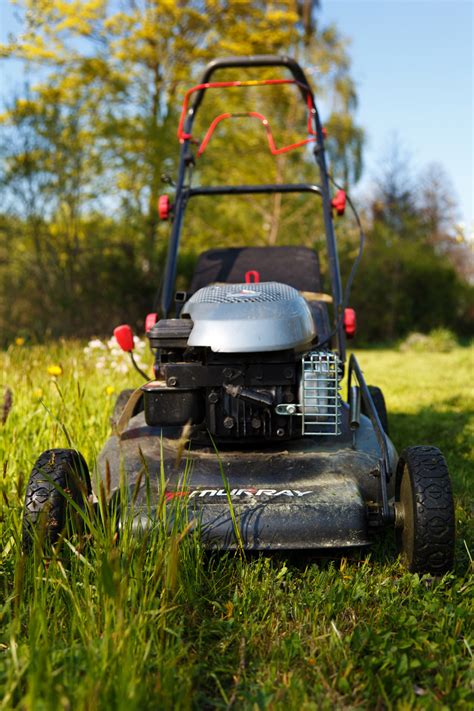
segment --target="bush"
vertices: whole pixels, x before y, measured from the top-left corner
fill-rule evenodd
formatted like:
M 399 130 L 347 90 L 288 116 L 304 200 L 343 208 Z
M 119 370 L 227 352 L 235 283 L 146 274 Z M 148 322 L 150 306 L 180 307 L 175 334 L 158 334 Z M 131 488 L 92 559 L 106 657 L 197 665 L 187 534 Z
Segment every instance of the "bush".
M 376 226 L 368 232 L 365 252 L 353 288 L 350 305 L 358 312 L 359 330 L 358 345 L 400 340 L 414 332 L 426 334 L 438 329 L 448 329 L 460 336 L 469 337 L 472 332 L 474 317 L 472 302 L 474 294 L 473 287 L 462 280 L 451 265 L 428 244 L 401 238 Z M 350 256 L 343 252 L 341 261 L 343 274 L 346 278 L 350 267 Z
M 417 332 L 411 333 L 399 346 L 400 351 L 404 352 L 408 351 L 421 352 L 451 352 L 458 344 L 455 334 L 447 328 L 437 328 L 432 330 L 429 334 L 424 334 Z

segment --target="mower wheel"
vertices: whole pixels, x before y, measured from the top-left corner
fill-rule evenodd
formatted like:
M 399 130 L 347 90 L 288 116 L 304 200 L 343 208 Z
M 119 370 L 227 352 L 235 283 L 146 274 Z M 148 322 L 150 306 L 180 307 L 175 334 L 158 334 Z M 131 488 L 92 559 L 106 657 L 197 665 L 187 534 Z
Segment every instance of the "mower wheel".
M 52 544 L 55 543 L 68 522 L 70 514 L 76 513 L 64 494 L 68 495 L 77 505 L 83 508 L 85 499 L 91 492 L 91 482 L 87 465 L 81 454 L 77 450 L 63 449 L 53 449 L 43 452 L 34 465 L 27 485 L 23 515 L 22 534 L 24 550 L 30 550 L 36 536 Z
M 384 395 L 381 389 L 377 386 L 369 385 L 368 389 L 371 395 L 375 408 L 380 420 L 380 422 L 385 433 L 389 434 L 388 418 Z M 362 414 L 369 416 L 363 403 L 362 403 Z
M 405 449 L 400 456 L 397 469 L 395 496 L 398 511 L 396 532 L 398 548 L 410 571 L 421 574 L 441 575 L 452 569 L 454 558 L 455 530 L 454 505 L 448 468 L 444 457 L 438 448 L 430 446 L 416 446 Z
M 116 399 L 114 407 L 110 420 L 111 425 L 113 428 L 117 424 L 130 397 L 135 391 L 134 389 L 123 389 L 119 394 Z M 134 416 L 140 412 L 144 410 L 143 399 L 142 397 L 137 403 L 133 411 L 132 416 Z

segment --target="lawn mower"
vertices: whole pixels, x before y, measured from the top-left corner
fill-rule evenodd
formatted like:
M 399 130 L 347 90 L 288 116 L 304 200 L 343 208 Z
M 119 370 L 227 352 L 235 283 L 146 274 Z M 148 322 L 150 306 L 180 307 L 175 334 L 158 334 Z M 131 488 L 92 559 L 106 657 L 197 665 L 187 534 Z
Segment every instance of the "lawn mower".
M 333 211 L 342 214 L 349 199 L 341 188 L 332 195 L 325 151 L 325 136 L 312 91 L 302 68 L 291 57 L 265 56 L 220 58 L 207 65 L 201 83 L 187 91 L 177 133 L 181 146 L 174 205 L 166 194 L 158 200 L 160 217 L 172 223 L 161 297 L 160 316 L 147 316 L 146 331 L 154 357 L 154 377 L 134 392 L 125 391 L 118 399 L 113 419 L 115 429 L 98 458 L 98 480 L 112 501 L 125 488 L 128 506 L 121 505 L 121 518 L 131 516 L 133 529 L 139 536 L 149 529 L 160 507 L 180 503 L 207 547 L 226 550 L 240 547 L 247 551 L 344 550 L 369 546 L 387 527 L 395 530 L 400 551 L 410 571 L 439 575 L 453 567 L 454 509 L 448 470 L 442 453 L 433 446 L 411 446 L 398 455 L 388 435 L 388 419 L 381 389 L 367 385 L 355 355 L 346 360 L 346 339 L 355 335 L 355 312 L 347 306 L 354 268 L 343 291 L 333 221 Z M 254 111 L 244 114 L 260 122 L 273 156 L 305 146 L 311 150 L 320 176 L 317 183 L 192 185 L 192 170 L 218 125 L 236 115 L 229 112 L 217 116 L 200 142 L 193 134 L 193 124 L 205 94 L 217 88 L 292 84 L 307 112 L 307 137 L 278 148 L 266 116 Z M 257 195 L 306 193 L 321 200 L 331 293 L 324 292 L 318 256 L 313 248 L 289 246 L 213 248 L 199 256 L 188 292 L 176 292 L 177 259 L 186 206 L 199 197 Z M 88 466 L 76 450 L 47 450 L 37 460 L 27 487 L 23 524 L 25 546 L 33 539 L 40 520 L 45 521 L 47 537 L 53 542 L 62 534 L 70 508 L 81 508 L 85 496 L 93 496 Z M 269 68 L 289 70 L 289 78 L 211 82 L 218 70 Z M 133 333 L 126 324 L 114 330 L 119 344 L 133 356 Z M 347 374 L 347 398 L 341 396 L 341 379 Z

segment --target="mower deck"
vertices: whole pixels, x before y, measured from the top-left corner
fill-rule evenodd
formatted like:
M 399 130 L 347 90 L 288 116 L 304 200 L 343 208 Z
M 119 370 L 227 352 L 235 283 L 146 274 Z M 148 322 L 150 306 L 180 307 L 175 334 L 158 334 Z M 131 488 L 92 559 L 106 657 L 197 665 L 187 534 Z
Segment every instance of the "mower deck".
M 246 450 L 233 451 L 219 445 L 218 454 L 210 447 L 186 448 L 181 454 L 180 429 L 148 427 L 142 413 L 132 418 L 121 436 L 114 435 L 107 442 L 98 461 L 99 474 L 104 482 L 109 477 L 111 497 L 120 490 L 120 471 L 126 471 L 126 494 L 129 498 L 127 509 L 137 533 L 152 526 L 163 494 L 161 481 L 165 481 L 164 496 L 168 506 L 173 499 L 179 499 L 178 509 L 186 509 L 188 520 L 193 519 L 200 528 L 202 540 L 207 546 L 225 549 L 235 548 L 238 543 L 235 528 L 237 524 L 243 547 L 248 550 L 321 549 L 365 546 L 370 544 L 367 506 L 378 499 L 380 467 L 380 450 L 370 421 L 362 415 L 353 449 L 352 435 L 345 421 L 342 437 L 306 438 L 256 451 Z M 390 442 L 390 457 L 396 462 L 396 452 Z M 230 502 L 236 519 L 234 524 Z

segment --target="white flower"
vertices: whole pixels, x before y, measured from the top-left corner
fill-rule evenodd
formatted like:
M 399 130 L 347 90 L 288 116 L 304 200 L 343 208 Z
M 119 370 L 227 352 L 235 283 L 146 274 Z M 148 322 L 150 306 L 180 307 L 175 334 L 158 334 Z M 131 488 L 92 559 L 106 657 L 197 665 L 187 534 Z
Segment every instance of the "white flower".
M 119 373 L 124 374 L 128 372 L 129 371 L 129 367 L 128 363 L 124 362 L 120 362 L 122 363 L 115 363 L 113 366 L 114 370 Z
M 89 341 L 88 345 L 89 349 L 94 350 L 106 350 L 106 345 L 99 339 L 93 339 Z
M 146 345 L 145 341 L 140 339 L 138 336 L 134 336 L 134 344 L 136 349 L 139 350 L 144 350 L 146 346 Z
M 148 366 L 144 363 L 141 361 L 137 359 L 135 359 L 136 364 L 139 368 L 145 372 L 147 372 L 148 368 Z

